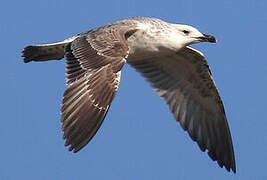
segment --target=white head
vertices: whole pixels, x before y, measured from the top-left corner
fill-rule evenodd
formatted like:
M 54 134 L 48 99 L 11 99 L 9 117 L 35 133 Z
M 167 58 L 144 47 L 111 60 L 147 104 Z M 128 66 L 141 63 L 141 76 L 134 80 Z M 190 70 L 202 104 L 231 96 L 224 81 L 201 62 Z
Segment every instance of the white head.
M 178 32 L 178 37 L 180 42 L 184 42 L 184 45 L 187 46 L 187 45 L 202 42 L 207 42 L 216 43 L 217 41 L 215 37 L 213 36 L 204 34 L 200 32 L 200 31 L 193 27 L 188 25 L 172 24 L 174 26 L 175 30 L 176 38 Z
M 212 42 L 214 43 L 218 41 L 213 36 L 204 34 L 200 32 L 195 28 L 189 25 L 171 24 L 157 19 L 153 19 L 154 21 L 158 21 L 158 23 L 140 23 L 137 31 L 135 31 L 132 35 L 127 38 L 127 40 L 130 46 L 130 58 L 136 57 L 143 57 L 141 58 L 155 56 L 155 53 L 166 53 L 175 52 L 184 47 L 194 43 L 203 42 Z

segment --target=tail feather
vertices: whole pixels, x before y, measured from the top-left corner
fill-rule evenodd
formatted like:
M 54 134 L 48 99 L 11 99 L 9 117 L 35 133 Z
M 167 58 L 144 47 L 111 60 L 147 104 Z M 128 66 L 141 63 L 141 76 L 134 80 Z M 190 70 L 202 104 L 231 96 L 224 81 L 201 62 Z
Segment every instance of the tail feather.
M 27 63 L 31 61 L 42 61 L 55 60 L 59 60 L 63 58 L 65 53 L 64 50 L 66 45 L 71 42 L 77 37 L 75 35 L 74 37 L 67 39 L 61 42 L 49 44 L 37 45 L 32 45 L 25 47 L 23 51 L 22 52 L 22 57 L 24 57 L 24 62 Z
M 44 45 L 42 46 L 34 45 L 32 46 L 28 46 L 24 48 L 22 57 L 24 57 L 24 62 L 27 63 L 31 61 L 40 61 L 57 60 L 62 59 L 64 56 L 64 45 L 50 46 L 52 45 Z

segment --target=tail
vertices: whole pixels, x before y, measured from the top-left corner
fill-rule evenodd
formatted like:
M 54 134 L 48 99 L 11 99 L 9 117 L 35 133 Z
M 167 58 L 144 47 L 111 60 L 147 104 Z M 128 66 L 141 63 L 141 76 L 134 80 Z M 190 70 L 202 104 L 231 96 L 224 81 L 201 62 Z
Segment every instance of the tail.
M 26 46 L 22 52 L 22 57 L 24 57 L 24 62 L 27 63 L 31 61 L 42 61 L 55 60 L 59 60 L 63 58 L 65 53 L 64 50 L 66 45 L 73 41 L 73 40 L 77 38 L 77 36 L 75 36 L 73 37 L 60 42 L 50 44 L 36 45 Z

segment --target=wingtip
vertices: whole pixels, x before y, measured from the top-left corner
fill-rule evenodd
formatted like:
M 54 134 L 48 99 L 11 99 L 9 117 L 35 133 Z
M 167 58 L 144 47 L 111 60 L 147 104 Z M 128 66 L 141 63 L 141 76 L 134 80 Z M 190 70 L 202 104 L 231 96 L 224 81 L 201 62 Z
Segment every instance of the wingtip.
M 223 164 L 225 163 L 220 164 L 219 161 L 216 160 L 220 167 L 223 168 L 224 167 L 228 172 L 232 172 L 231 171 L 235 174 L 236 174 L 236 167 L 235 163 L 229 164 Z
M 66 143 L 65 145 L 66 147 L 70 145 L 70 148 L 69 146 L 68 151 L 75 153 L 79 152 L 81 148 L 75 148 L 73 145 L 69 144 Z
M 225 165 L 225 169 L 229 172 L 231 172 L 231 171 L 235 174 L 236 174 L 236 170 L 235 166 L 227 167 Z
M 68 147 L 68 151 L 75 153 L 79 152 L 80 151 L 82 147 L 81 148 L 77 147 L 76 147 L 72 144 L 71 143 L 64 134 L 63 139 L 65 139 L 66 140 L 64 146 L 67 147 Z
M 73 151 L 74 153 L 76 153 L 74 147 L 71 144 L 67 139 L 64 145 L 65 147 L 68 147 L 68 151 L 72 152 Z M 70 147 L 68 147 L 70 145 Z M 65 138 L 64 138 L 65 139 Z M 74 150 L 74 151 L 73 150 Z
M 235 175 L 236 173 L 236 165 L 234 163 L 231 168 L 232 171 Z
M 219 165 L 219 167 L 224 168 L 229 172 L 231 172 L 232 171 L 235 175 L 236 171 L 236 166 L 235 161 L 233 156 L 233 159 L 230 161 L 224 160 L 220 158 L 218 158 L 218 155 L 217 157 L 214 151 L 208 151 L 208 153 L 209 157 Z
M 236 173 L 236 169 L 233 169 L 232 167 L 232 171 L 235 175 Z

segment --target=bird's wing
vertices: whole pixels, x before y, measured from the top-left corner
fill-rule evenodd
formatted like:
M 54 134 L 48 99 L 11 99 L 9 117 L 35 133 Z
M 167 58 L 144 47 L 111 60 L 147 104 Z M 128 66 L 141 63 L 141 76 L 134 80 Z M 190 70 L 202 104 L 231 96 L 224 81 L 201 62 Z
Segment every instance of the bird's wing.
M 129 52 L 129 48 L 125 39 L 125 35 L 132 29 L 116 28 L 100 28 L 82 35 L 66 46 L 65 50 L 66 64 L 66 79 L 68 87 L 64 94 L 62 106 L 62 117 L 64 137 L 66 140 L 66 146 L 70 145 L 69 151 L 77 152 L 87 144 L 96 133 L 103 121 L 111 103 L 119 86 L 121 73 L 121 69 L 126 61 Z
M 202 151 L 208 150 L 208 154 L 212 159 L 217 161 L 221 168 L 224 165 L 229 172 L 231 168 L 234 172 L 236 171 L 234 153 L 230 132 L 227 121 L 222 101 L 220 97 L 206 60 L 202 53 L 190 47 L 186 47 L 175 54 L 167 56 L 137 61 L 129 62 L 132 66 L 144 76 L 147 80 L 151 82 L 157 93 L 164 98 L 170 109 L 177 121 L 179 121 L 184 130 L 188 131 L 191 138 L 198 143 L 199 146 Z

